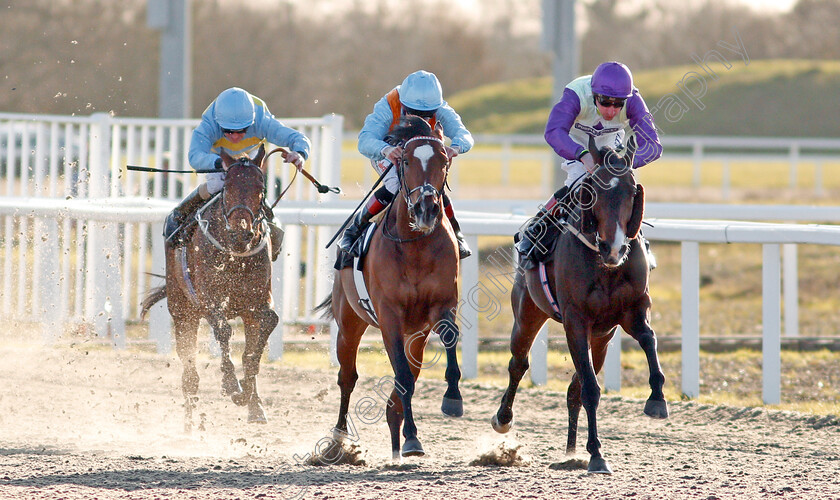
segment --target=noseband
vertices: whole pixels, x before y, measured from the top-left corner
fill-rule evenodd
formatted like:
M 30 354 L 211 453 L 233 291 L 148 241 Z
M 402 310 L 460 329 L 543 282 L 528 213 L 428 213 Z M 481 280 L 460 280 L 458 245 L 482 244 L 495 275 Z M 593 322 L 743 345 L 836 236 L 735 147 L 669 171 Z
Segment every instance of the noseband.
M 235 252 L 227 248 L 212 235 L 209 227 L 210 221 L 203 217 L 205 210 L 215 203 L 221 202 L 221 211 L 225 226 L 226 231 L 230 231 L 231 227 L 228 217 L 234 210 L 241 209 L 245 210 L 250 214 L 252 221 L 252 227 L 258 227 L 262 230 L 255 232 L 255 238 L 267 234 L 267 222 L 262 214 L 258 216 L 247 206 L 241 203 L 233 206 L 229 209 L 225 210 L 225 200 L 227 189 L 226 185 L 219 194 L 218 193 L 207 203 L 197 211 L 196 216 L 198 226 L 203 234 L 211 244 L 219 250 L 236 257 L 245 257 L 253 255 L 263 250 L 267 243 L 268 238 L 262 237 L 260 243 L 245 253 Z M 250 168 L 254 168 L 258 170 L 260 174 L 259 179 L 263 182 L 263 187 L 260 191 L 260 197 L 264 189 L 264 184 L 261 168 L 252 162 L 243 159 L 238 161 L 230 166 L 228 170 L 234 166 L 239 165 Z

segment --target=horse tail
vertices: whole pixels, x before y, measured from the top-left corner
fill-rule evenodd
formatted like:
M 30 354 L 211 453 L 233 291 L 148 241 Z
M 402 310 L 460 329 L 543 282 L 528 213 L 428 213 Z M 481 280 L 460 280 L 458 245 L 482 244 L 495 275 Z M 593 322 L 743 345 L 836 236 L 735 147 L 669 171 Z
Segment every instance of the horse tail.
M 141 320 L 144 319 L 145 315 L 149 310 L 155 304 L 166 297 L 166 289 L 165 285 L 163 285 L 152 289 L 141 302 L 141 310 L 140 314 Z
M 322 313 L 322 317 L 326 319 L 333 319 L 332 304 L 332 294 L 330 293 L 323 302 L 322 302 L 313 309 L 313 313 L 321 311 Z

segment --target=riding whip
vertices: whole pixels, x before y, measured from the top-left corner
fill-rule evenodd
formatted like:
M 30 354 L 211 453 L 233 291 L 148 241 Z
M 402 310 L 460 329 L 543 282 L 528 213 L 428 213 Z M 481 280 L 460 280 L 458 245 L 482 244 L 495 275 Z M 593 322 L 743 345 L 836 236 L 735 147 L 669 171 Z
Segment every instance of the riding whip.
M 172 170 L 149 167 L 130 165 L 126 165 L 126 169 L 132 171 L 163 173 L 209 173 L 222 172 L 225 170 L 217 169 L 208 169 Z

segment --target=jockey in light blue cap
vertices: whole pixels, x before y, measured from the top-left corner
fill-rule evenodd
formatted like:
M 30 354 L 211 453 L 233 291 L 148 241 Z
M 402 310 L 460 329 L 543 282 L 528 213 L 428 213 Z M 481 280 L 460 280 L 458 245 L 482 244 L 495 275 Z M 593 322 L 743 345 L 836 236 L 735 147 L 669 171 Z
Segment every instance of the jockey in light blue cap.
M 292 150 L 284 158 L 285 162 L 294 164 L 300 170 L 309 154 L 311 143 L 304 134 L 285 126 L 272 115 L 262 100 L 238 87 L 233 87 L 223 91 L 203 112 L 200 123 L 193 132 L 188 157 L 191 166 L 199 171 L 215 169 L 220 171 L 207 174 L 206 181 L 188 195 L 167 217 L 164 229 L 164 237 L 169 242 L 177 243 L 179 238 L 174 238 L 183 224 L 191 219 L 200 206 L 223 188 L 225 176 L 219 154 L 222 148 L 234 157 L 248 155 L 258 150 L 261 144 L 268 142 Z M 283 232 L 275 222 L 269 206 L 264 203 L 263 209 L 269 225 L 272 240 L 273 260 L 279 255 Z
M 530 258 L 532 262 L 547 258 L 548 243 L 558 236 L 560 229 L 559 220 L 570 186 L 584 174 L 594 172 L 596 167 L 593 157 L 588 150 L 589 138 L 593 137 L 598 148 L 608 147 L 619 149 L 629 140 L 629 136 L 635 137 L 637 148 L 633 158 L 632 168 L 639 168 L 658 159 L 663 152 L 652 116 L 638 89 L 634 86 L 632 74 L 627 66 L 619 62 L 612 61 L 600 64 L 591 75 L 579 77 L 568 84 L 560 100 L 552 109 L 545 128 L 545 139 L 558 155 L 566 159 L 562 167 L 567 173 L 565 184 L 543 205 L 536 223 L 531 224 L 518 236 L 517 249 L 524 258 Z
M 374 169 L 381 175 L 391 164 L 397 165 L 403 150 L 384 141 L 386 137 L 404 115 L 415 115 L 423 118 L 434 128 L 438 123 L 442 126 L 444 135 L 452 140 L 446 150 L 450 159 L 471 149 L 474 142 L 471 134 L 464 126 L 460 117 L 443 99 L 442 88 L 438 78 L 432 73 L 420 70 L 407 76 L 401 84 L 393 89 L 376 103 L 372 113 L 368 115 L 359 136 L 358 151 L 369 159 Z M 354 242 L 373 217 L 384 209 L 393 199 L 400 188 L 396 170 L 392 168 L 383 179 L 383 186 L 375 192 L 364 208 L 357 213 L 353 222 L 345 231 L 339 247 L 350 253 Z M 458 240 L 459 254 L 462 259 L 471 255 L 453 211 L 449 197 L 444 194 L 444 209 Z

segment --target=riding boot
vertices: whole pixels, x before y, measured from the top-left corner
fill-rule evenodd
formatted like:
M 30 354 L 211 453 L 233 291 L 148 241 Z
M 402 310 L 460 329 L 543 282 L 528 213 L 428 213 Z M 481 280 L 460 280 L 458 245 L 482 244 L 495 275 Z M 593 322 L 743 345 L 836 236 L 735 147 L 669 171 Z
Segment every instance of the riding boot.
M 560 220 L 564 215 L 564 200 L 569 190 L 568 186 L 564 186 L 557 191 L 540 210 L 538 216 L 534 218 L 522 232 L 516 235 L 516 248 L 522 259 L 530 259 L 535 263 L 542 261 L 548 256 L 548 244 L 560 234 Z
M 203 185 L 197 188 L 187 195 L 181 203 L 173 209 L 167 217 L 165 221 L 163 234 L 165 241 L 169 242 L 178 232 L 182 225 L 190 219 L 209 197 L 205 198 L 203 194 L 206 190 Z
M 266 203 L 265 199 L 263 199 L 262 206 L 263 213 L 269 229 L 269 234 L 272 252 L 271 257 L 272 262 L 276 261 L 280 253 L 284 236 L 284 230 L 275 221 L 275 220 L 272 208 Z
M 339 245 L 341 249 L 355 257 L 359 257 L 358 251 L 354 251 L 353 246 L 356 241 L 363 232 L 375 214 L 370 213 L 366 208 L 356 214 L 353 221 L 345 230 Z
M 454 216 L 448 218 L 454 232 L 458 245 L 459 259 L 462 260 L 472 255 L 472 253 L 468 245 L 462 232 L 461 232 L 459 223 Z
M 393 199 L 395 194 L 390 192 L 385 186 L 381 186 L 369 200 L 364 208 L 356 214 L 353 223 L 345 229 L 344 234 L 339 244 L 341 249 L 355 257 L 359 257 L 358 251 L 351 251 L 355 242 L 374 216 L 381 212 Z

